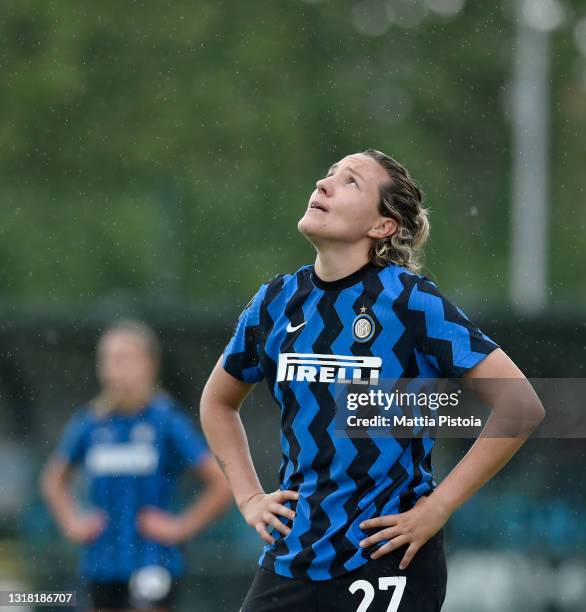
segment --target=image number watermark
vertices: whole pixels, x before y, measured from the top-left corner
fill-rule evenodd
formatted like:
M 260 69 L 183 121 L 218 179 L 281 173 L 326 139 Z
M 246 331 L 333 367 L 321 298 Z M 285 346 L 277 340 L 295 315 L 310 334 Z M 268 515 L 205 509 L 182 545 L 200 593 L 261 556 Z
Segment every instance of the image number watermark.
M 28 607 L 49 606 L 70 606 L 72 607 L 76 605 L 76 591 L 24 591 L 20 590 L 12 591 L 6 590 L 0 592 L 0 606 L 24 606 Z

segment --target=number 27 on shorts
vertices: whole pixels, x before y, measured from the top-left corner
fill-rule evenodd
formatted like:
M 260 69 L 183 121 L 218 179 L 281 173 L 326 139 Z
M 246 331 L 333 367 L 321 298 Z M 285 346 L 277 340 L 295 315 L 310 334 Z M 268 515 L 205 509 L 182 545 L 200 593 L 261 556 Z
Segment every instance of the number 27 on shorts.
M 406 586 L 406 576 L 400 576 L 396 577 L 378 577 L 378 587 L 379 591 L 387 591 L 391 586 L 394 587 L 393 593 L 386 612 L 397 612 Z M 372 583 L 364 579 L 360 579 L 353 582 L 348 589 L 352 595 L 359 591 L 363 591 L 364 595 L 356 611 L 357 612 L 367 612 L 370 606 L 374 600 L 376 595 L 376 590 Z

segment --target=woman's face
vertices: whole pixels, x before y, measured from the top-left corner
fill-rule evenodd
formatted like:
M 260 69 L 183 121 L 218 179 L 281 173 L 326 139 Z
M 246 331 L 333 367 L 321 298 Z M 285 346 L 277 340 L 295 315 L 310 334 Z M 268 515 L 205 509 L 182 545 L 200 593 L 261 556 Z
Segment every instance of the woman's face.
M 97 374 L 103 388 L 113 394 L 120 397 L 127 396 L 131 397 L 142 394 L 154 385 L 157 374 L 157 365 L 147 350 L 143 339 L 132 333 L 121 331 L 107 333 L 99 342 L 97 353 Z
M 389 180 L 387 173 L 377 161 L 363 154 L 354 154 L 346 157 L 331 167 L 326 177 L 317 181 L 316 188 L 310 198 L 308 208 L 298 224 L 298 230 L 316 246 L 324 242 L 354 243 L 383 237 L 395 230 L 394 221 L 379 214 L 378 208 L 380 197 L 379 186 Z M 391 225 L 393 230 L 388 232 Z

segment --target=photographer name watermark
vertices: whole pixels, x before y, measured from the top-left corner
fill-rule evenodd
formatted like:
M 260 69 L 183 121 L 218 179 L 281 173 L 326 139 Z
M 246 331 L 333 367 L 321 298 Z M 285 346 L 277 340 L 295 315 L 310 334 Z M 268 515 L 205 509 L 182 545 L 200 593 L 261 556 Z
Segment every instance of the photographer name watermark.
M 445 414 L 433 414 L 441 408 L 456 408 L 459 404 L 462 394 L 461 388 L 451 392 L 407 392 L 396 389 L 390 392 L 386 392 L 380 389 L 372 389 L 367 392 L 348 393 L 346 399 L 346 407 L 348 412 L 355 412 L 347 415 L 346 424 L 349 428 L 378 427 L 413 428 L 458 427 L 473 427 L 478 428 L 483 426 L 483 420 L 477 416 L 462 417 Z M 407 410 L 402 414 L 375 414 L 371 416 L 359 416 L 360 408 L 373 408 L 373 406 L 387 413 L 397 407 Z M 427 409 L 431 414 L 415 416 L 412 410 L 417 407 Z
M 586 395 L 586 379 L 482 379 L 474 378 L 440 379 L 407 378 L 390 380 L 379 379 L 375 384 L 335 384 L 335 433 L 351 437 L 445 437 L 474 438 L 480 435 L 490 437 L 586 438 L 586 411 L 583 407 L 583 399 Z

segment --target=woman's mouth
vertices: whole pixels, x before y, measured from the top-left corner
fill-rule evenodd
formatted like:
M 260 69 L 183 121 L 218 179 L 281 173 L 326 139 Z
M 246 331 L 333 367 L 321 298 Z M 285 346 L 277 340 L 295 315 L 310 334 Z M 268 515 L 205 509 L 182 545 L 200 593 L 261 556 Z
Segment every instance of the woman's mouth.
M 310 204 L 309 209 L 311 210 L 315 210 L 327 213 L 328 212 L 327 208 L 320 203 L 316 201 L 312 201 Z

